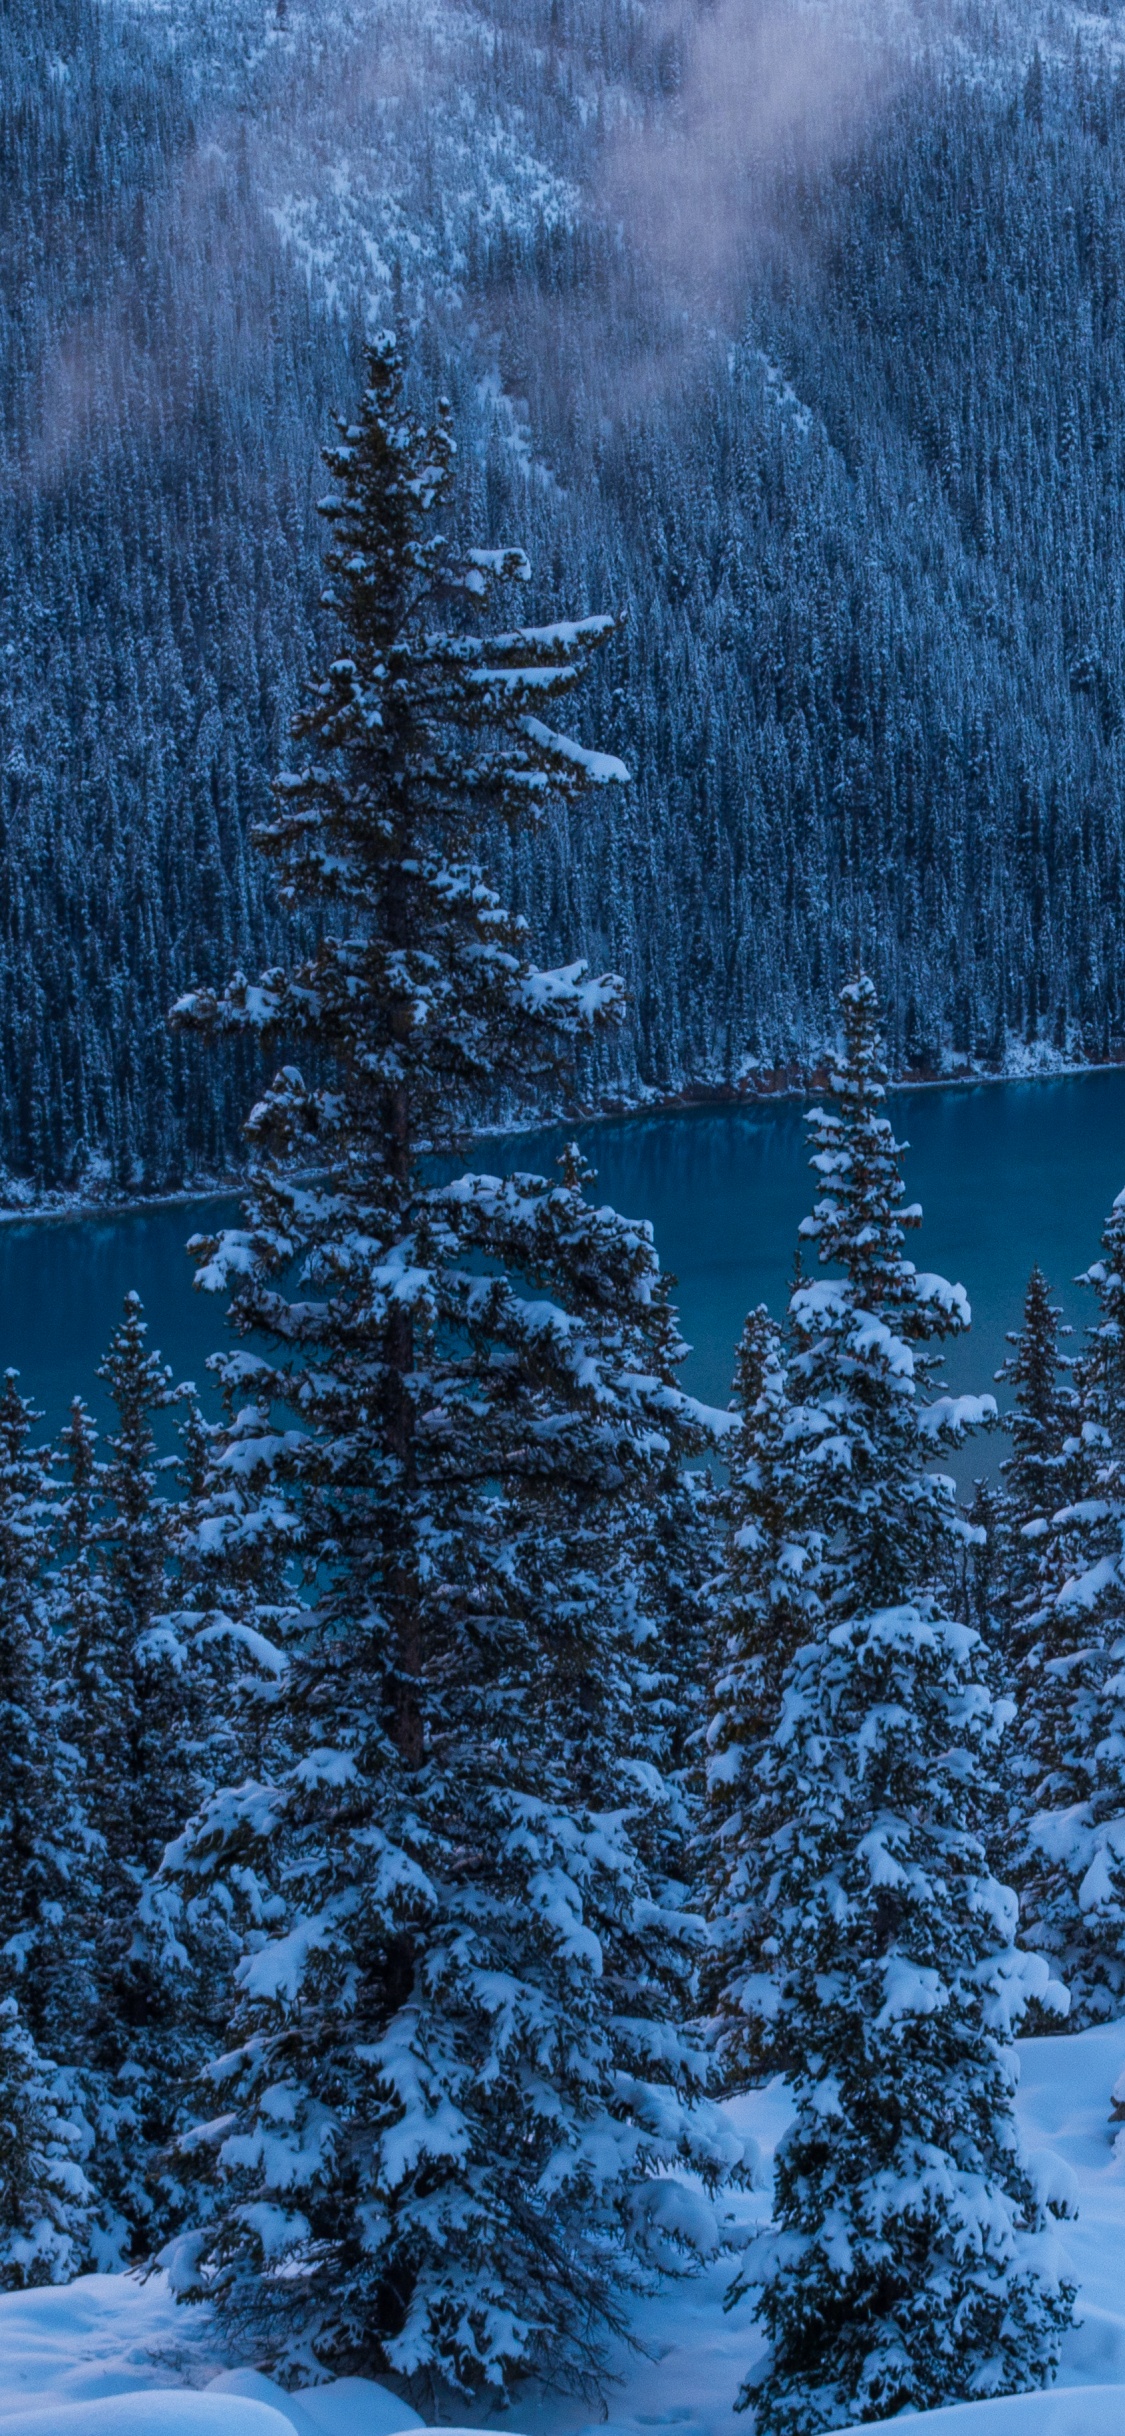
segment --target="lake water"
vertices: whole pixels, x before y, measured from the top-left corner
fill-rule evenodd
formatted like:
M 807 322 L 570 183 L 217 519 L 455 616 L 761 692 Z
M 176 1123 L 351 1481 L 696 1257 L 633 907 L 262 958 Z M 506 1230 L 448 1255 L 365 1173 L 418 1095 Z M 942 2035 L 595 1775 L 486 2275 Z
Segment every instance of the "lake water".
M 971 1336 L 951 1349 L 945 1374 L 958 1389 L 986 1389 L 1004 1353 L 1005 1330 L 1018 1324 L 1026 1273 L 1038 1258 L 1066 1314 L 1081 1329 L 1093 1299 L 1072 1281 L 1095 1258 L 1106 1212 L 1125 1181 L 1125 1070 L 1055 1080 L 896 1093 L 890 1103 L 897 1134 L 911 1145 L 904 1164 L 909 1199 L 921 1200 L 926 1220 L 907 1245 L 917 1263 L 965 1284 L 975 1313 Z M 694 1349 L 682 1375 L 694 1392 L 717 1404 L 728 1399 L 734 1347 L 748 1306 L 760 1300 L 784 1309 L 799 1220 L 813 1204 L 803 1107 L 796 1101 L 732 1108 L 703 1108 L 590 1125 L 577 1130 L 581 1148 L 598 1173 L 595 1196 L 653 1222 L 663 1262 L 676 1274 L 684 1332 Z M 139 1290 L 157 1343 L 177 1376 L 205 1384 L 205 1359 L 223 1338 L 223 1300 L 194 1293 L 184 1242 L 199 1227 L 233 1218 L 231 1203 L 210 1202 L 114 1217 L 0 1227 L 0 1367 L 14 1365 L 53 1429 L 76 1390 L 101 1409 L 95 1371 L 127 1290 Z M 568 1129 L 557 1127 L 538 1135 L 482 1145 L 474 1163 L 481 1168 L 550 1168 Z M 971 1468 L 991 1468 L 1001 1450 L 978 1442 Z

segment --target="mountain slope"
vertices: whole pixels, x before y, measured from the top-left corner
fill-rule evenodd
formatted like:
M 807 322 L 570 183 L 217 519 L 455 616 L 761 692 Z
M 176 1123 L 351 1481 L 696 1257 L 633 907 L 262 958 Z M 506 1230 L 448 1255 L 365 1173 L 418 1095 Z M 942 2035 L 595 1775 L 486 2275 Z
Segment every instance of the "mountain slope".
M 1118 1054 L 1125 1043 L 1120 809 L 1125 778 L 1124 428 L 1125 96 L 1117 18 L 1031 21 L 950 5 L 858 35 L 839 15 L 729 1 L 678 17 L 653 0 L 229 0 L 13 0 L 0 27 L 0 541 L 6 578 L 0 609 L 0 1167 L 40 1183 L 163 1184 L 231 1161 L 253 1078 L 168 1040 L 162 1015 L 178 989 L 274 953 L 278 924 L 246 835 L 280 763 L 319 612 L 318 447 L 358 380 L 361 331 L 390 319 L 412 331 L 419 392 L 451 391 L 462 442 L 465 517 L 484 538 L 521 540 L 537 565 L 532 616 L 564 594 L 626 611 L 627 635 L 591 691 L 589 734 L 630 760 L 638 786 L 595 827 L 561 820 L 509 878 L 544 931 L 624 970 L 632 995 L 628 1030 L 585 1081 L 589 1094 L 667 1092 L 817 1057 L 838 980 L 860 950 L 877 969 L 901 1066 Z

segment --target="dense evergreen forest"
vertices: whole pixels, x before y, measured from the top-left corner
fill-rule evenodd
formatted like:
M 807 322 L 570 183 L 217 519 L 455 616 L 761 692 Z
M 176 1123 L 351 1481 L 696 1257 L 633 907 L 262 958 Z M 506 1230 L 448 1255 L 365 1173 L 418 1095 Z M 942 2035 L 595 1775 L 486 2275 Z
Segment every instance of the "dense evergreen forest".
M 815 1188 L 784 1322 L 749 1313 L 728 1409 L 707 1408 L 678 1384 L 686 1349 L 650 1225 L 600 1202 L 574 1142 L 551 1174 L 465 1172 L 454 1154 L 508 1091 L 561 1073 L 624 1014 L 620 980 L 578 958 L 550 967 L 477 858 L 501 824 L 534 855 L 549 800 L 575 813 L 629 784 L 623 760 L 572 735 L 572 707 L 622 641 L 612 616 L 524 621 L 528 558 L 447 532 L 458 463 L 452 410 L 409 411 L 402 349 L 385 333 L 367 349 L 365 387 L 327 452 L 325 576 L 336 623 L 254 840 L 298 926 L 293 954 L 260 984 L 196 985 L 173 1011 L 188 1037 L 301 1044 L 253 1107 L 242 1223 L 193 1240 L 201 1288 L 231 1293 L 221 1420 L 209 1422 L 153 1351 L 133 1293 L 100 1370 L 115 1420 L 102 1443 L 80 1398 L 54 1451 L 9 1371 L 0 1415 L 0 2295 L 135 2261 L 206 2311 L 220 2355 L 289 2388 L 372 2374 L 426 2407 L 432 2420 L 568 2392 L 602 2406 L 636 2306 L 715 2266 L 743 2313 L 741 2390 L 758 2436 L 797 2436 L 1052 2382 L 1078 2291 L 1054 2232 L 1074 2187 L 1023 2153 L 1013 2040 L 1030 2007 L 1054 2029 L 1112 2021 L 1125 1983 L 1120 1545 L 1125 1514 L 1125 1194 L 1109 1214 L 1082 1354 L 1063 1355 L 1048 1286 L 1036 1270 L 1008 1371 L 1019 1395 L 1000 1489 L 963 1512 L 944 1454 L 998 1414 L 994 1397 L 944 1392 L 941 1345 L 971 1323 L 965 1289 L 905 1257 L 922 1211 L 906 1199 L 873 979 L 858 973 L 838 993 L 843 1040 L 810 1125 Z M 740 2220 L 732 2203 L 766 2176 L 734 2106 L 780 2073 L 794 2116 L 773 2157 L 773 2223 Z M 179 1408 L 179 1456 L 157 1460 L 153 1422 Z
M 460 513 L 492 541 L 525 545 L 551 594 L 626 617 L 625 644 L 590 686 L 589 731 L 628 759 L 637 784 L 612 807 L 557 815 L 549 856 L 499 850 L 500 876 L 546 934 L 625 974 L 630 1020 L 586 1061 L 587 1097 L 664 1092 L 817 1059 L 834 1030 L 833 995 L 860 950 L 880 982 L 895 1067 L 1118 1053 L 1124 1040 L 1119 806 L 1125 744 L 1122 437 L 1125 94 L 1113 19 L 1004 24 L 987 12 L 949 11 L 864 36 L 825 126 L 798 96 L 765 127 L 754 107 L 766 71 L 731 36 L 735 2 L 678 19 L 639 0 L 491 0 L 400 12 L 385 0 L 146 10 L 111 0 L 11 0 L 0 23 L 2 520 L 0 1161 L 11 1180 L 155 1187 L 237 1161 L 248 1077 L 237 1047 L 210 1063 L 163 1023 L 176 992 L 284 952 L 283 920 L 246 838 L 262 815 L 318 629 L 317 454 L 334 405 L 354 391 L 364 325 L 408 331 L 418 398 L 451 393 L 464 463 Z M 727 63 L 741 150 L 713 105 Z M 804 20 L 763 19 L 785 43 Z

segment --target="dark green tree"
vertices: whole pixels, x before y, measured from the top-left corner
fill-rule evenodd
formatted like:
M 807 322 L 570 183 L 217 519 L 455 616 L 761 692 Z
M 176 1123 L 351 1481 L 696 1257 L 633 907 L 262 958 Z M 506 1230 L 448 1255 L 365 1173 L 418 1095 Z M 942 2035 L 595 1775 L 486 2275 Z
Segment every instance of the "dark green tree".
M 227 1361 L 228 1391 L 256 1408 L 222 1460 L 266 1502 L 282 1491 L 299 1512 L 310 1609 L 283 1683 L 266 1773 L 208 1803 L 170 1865 L 197 1908 L 209 1889 L 243 1931 L 236 2012 L 212 2077 L 219 2120 L 192 2136 L 202 2219 L 170 2261 L 182 2288 L 211 2292 L 242 2340 L 272 2362 L 386 2370 L 472 2392 L 533 2372 L 558 2381 L 590 2378 L 638 2276 L 715 2238 L 706 2203 L 668 2171 L 682 2159 L 713 2181 L 738 2150 L 699 2099 L 702 2067 L 682 2017 L 698 1930 L 678 1889 L 683 1822 L 667 1713 L 675 1634 L 696 1561 L 681 1564 L 673 1618 L 665 1586 L 669 1539 L 689 1550 L 695 1513 L 679 1475 L 713 1425 L 675 1384 L 682 1345 L 648 1226 L 591 1203 L 575 1151 L 556 1175 L 435 1172 L 475 1125 L 521 1112 L 621 1002 L 620 983 L 575 963 L 543 971 L 477 858 L 503 825 L 531 839 L 547 807 L 625 780 L 624 766 L 559 732 L 552 720 L 615 625 L 608 615 L 536 626 L 484 621 L 529 573 L 520 550 L 454 549 L 442 533 L 454 456 L 447 409 L 428 430 L 405 407 L 400 358 L 389 340 L 373 349 L 361 412 L 329 453 L 330 591 L 341 643 L 296 731 L 307 758 L 277 784 L 275 816 L 259 835 L 285 906 L 308 921 L 317 944 L 294 967 L 181 1001 L 180 1024 L 284 1042 L 287 1059 L 250 1117 L 254 1177 L 244 1226 L 200 1247 L 204 1285 L 235 1285 L 234 1323 L 277 1349 Z

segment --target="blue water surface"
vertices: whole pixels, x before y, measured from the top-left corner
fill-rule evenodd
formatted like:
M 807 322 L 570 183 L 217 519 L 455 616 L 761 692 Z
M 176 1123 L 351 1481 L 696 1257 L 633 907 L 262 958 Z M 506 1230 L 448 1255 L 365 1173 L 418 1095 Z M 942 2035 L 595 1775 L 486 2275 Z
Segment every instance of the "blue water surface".
M 950 1349 L 945 1374 L 956 1389 L 987 1388 L 1004 1353 L 1005 1330 L 1017 1325 L 1028 1269 L 1038 1258 L 1068 1316 L 1080 1330 L 1089 1318 L 1091 1297 L 1072 1281 L 1096 1256 L 1106 1212 L 1125 1181 L 1125 1070 L 1066 1078 L 896 1093 L 889 1104 L 899 1136 L 911 1144 L 904 1163 L 909 1196 L 922 1202 L 926 1220 L 908 1247 L 920 1266 L 964 1283 L 974 1311 L 972 1334 Z M 676 1275 L 684 1333 L 692 1345 L 684 1382 L 709 1402 L 727 1403 L 735 1344 L 748 1306 L 763 1299 L 779 1314 L 786 1301 L 799 1221 L 813 1201 L 803 1107 L 789 1101 L 729 1108 L 699 1108 L 579 1126 L 579 1145 L 598 1173 L 593 1192 L 631 1216 L 651 1218 L 663 1261 Z M 94 1373 L 129 1288 L 141 1292 L 156 1342 L 177 1375 L 205 1386 L 207 1356 L 223 1339 L 223 1299 L 195 1294 L 184 1246 L 189 1233 L 236 1217 L 236 1205 L 212 1201 L 112 1217 L 14 1224 L 0 1228 L 0 1366 L 14 1365 L 53 1430 L 76 1390 L 102 1409 Z M 480 1144 L 473 1165 L 493 1170 L 550 1169 L 569 1130 L 555 1125 L 539 1134 Z

